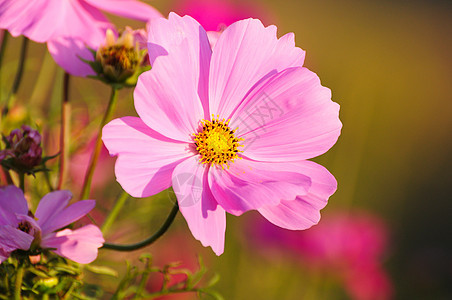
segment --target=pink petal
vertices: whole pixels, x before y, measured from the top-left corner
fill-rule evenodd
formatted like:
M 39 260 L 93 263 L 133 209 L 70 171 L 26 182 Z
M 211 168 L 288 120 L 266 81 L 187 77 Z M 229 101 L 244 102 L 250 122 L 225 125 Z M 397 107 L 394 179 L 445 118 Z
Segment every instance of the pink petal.
M 4 252 L 8 253 L 18 249 L 27 250 L 29 249 L 31 244 L 34 239 L 32 235 L 26 233 L 14 227 L 7 225 L 3 226 L 0 226 L 0 249 L 3 249 Z
M 105 37 L 104 34 L 106 29 L 112 27 L 111 23 L 108 20 L 98 9 L 90 5 L 84 1 L 63 1 L 66 3 L 65 10 L 61 12 L 64 16 L 64 20 L 57 29 L 54 36 L 76 37 L 83 38 L 86 43 L 90 46 L 96 46 L 90 43 L 97 41 L 101 33 L 102 37 L 102 42 Z
M 200 97 L 206 97 L 206 77 L 203 73 L 210 60 L 210 49 L 205 31 L 190 17 L 181 18 L 172 13 L 169 20 L 161 19 L 156 19 L 151 22 L 150 31 L 150 41 L 148 45 L 152 70 L 144 73 L 140 76 L 134 93 L 135 107 L 138 114 L 147 125 L 157 132 L 170 138 L 186 142 L 192 142 L 192 134 L 197 130 L 200 120 L 204 118 L 204 112 Z M 167 54 L 156 59 L 157 52 Z M 164 50 L 167 45 L 172 48 L 170 52 Z M 161 46 L 152 42 L 163 44 Z
M 239 215 L 247 211 L 270 205 L 272 206 L 277 205 L 283 200 L 293 200 L 299 195 L 306 195 L 311 184 L 309 177 L 298 171 L 293 169 L 290 164 L 282 163 L 265 163 L 252 161 L 247 159 L 237 160 L 227 169 L 223 169 L 216 167 L 211 167 L 209 171 L 209 185 L 219 204 L 228 212 L 235 215 Z
M 181 17 L 174 13 L 170 13 L 167 21 L 164 18 L 153 20 L 148 28 L 148 51 L 151 64 L 154 65 L 154 61 L 160 56 L 173 55 L 172 60 L 177 59 L 177 61 L 169 61 L 165 60 L 165 65 L 173 68 L 181 72 L 186 71 L 187 81 L 189 85 L 195 88 L 203 105 L 206 118 L 209 117 L 208 112 L 208 84 L 210 61 L 212 53 L 207 35 L 205 31 L 198 22 L 189 16 Z M 185 70 L 180 70 L 183 65 Z M 178 64 L 183 61 L 183 64 Z
M 226 220 L 225 211 L 217 203 L 208 185 L 207 180 L 206 166 L 200 163 L 195 156 L 182 162 L 174 169 L 173 176 L 173 188 L 178 200 L 180 210 L 186 220 L 189 227 L 194 237 L 198 240 L 205 246 L 210 246 L 217 255 L 221 255 L 224 250 L 224 243 L 226 224 Z
M 210 105 L 210 113 L 227 118 L 240 103 L 255 84 L 264 78 L 287 68 L 295 66 L 302 66 L 304 59 L 304 51 L 295 47 L 294 34 L 287 34 L 278 40 L 276 34 L 276 26 L 270 26 L 265 28 L 259 20 L 253 19 L 249 19 L 233 23 L 222 33 L 215 46 L 210 67 L 209 89 Z
M 28 212 L 28 205 L 24 197 L 23 193 L 21 189 L 12 185 L 11 185 L 0 188 L 0 225 L 17 224 L 16 214 L 22 214 L 26 215 Z
M 83 0 L 95 7 L 113 14 L 124 17 L 137 20 L 146 22 L 154 18 L 163 17 L 159 11 L 147 4 L 139 1 L 129 0 Z
M 320 85 L 320 81 L 316 74 L 305 68 L 296 67 L 287 69 L 271 77 L 257 86 L 245 99 L 231 118 L 231 128 L 238 128 L 238 135 L 244 138 L 244 155 L 254 160 L 267 161 L 296 161 L 311 158 L 324 153 L 337 141 L 342 125 L 339 119 L 339 105 L 331 100 L 331 90 Z
M 2 0 L 0 4 L 0 28 L 6 29 L 14 36 L 25 35 L 30 39 L 37 42 L 46 42 L 60 26 L 64 19 L 64 15 L 65 7 L 68 6 L 67 1 L 55 0 L 39 0 L 35 1 L 23 0 Z
M 48 50 L 57 64 L 70 74 L 74 76 L 78 76 L 85 77 L 89 75 L 95 75 L 95 73 L 89 65 L 81 60 L 80 58 L 93 61 L 93 54 L 86 48 L 87 46 L 86 42 L 81 38 L 75 37 L 66 37 L 62 36 L 51 40 L 47 44 Z M 98 42 L 98 46 L 104 40 L 99 38 Z
M 301 230 L 306 229 L 318 223 L 320 219 L 320 210 L 325 207 L 330 196 L 336 191 L 337 183 L 333 175 L 331 175 L 327 169 L 311 161 L 293 162 L 293 167 L 301 173 L 307 175 L 311 180 L 311 186 L 307 195 L 297 197 L 295 201 L 288 201 L 284 200 L 279 204 L 275 206 L 265 206 L 257 209 L 267 220 L 280 227 L 293 230 Z
M 125 117 L 112 121 L 103 128 L 102 138 L 111 155 L 119 155 L 115 167 L 116 178 L 126 192 L 135 197 L 146 197 L 157 193 L 171 186 L 171 175 L 175 166 L 188 157 L 194 155 L 188 150 L 189 144 L 175 141 L 162 136 L 149 128 L 141 119 L 134 117 Z
M 70 1 L 65 11 L 65 21 L 58 28 L 54 35 L 48 42 L 48 49 L 55 61 L 70 74 L 76 76 L 82 76 L 93 75 L 94 73 L 89 65 L 80 60 L 80 57 L 87 60 L 93 60 L 93 56 L 86 47 L 97 49 L 104 40 L 106 30 L 113 27 L 99 10 L 82 1 Z
M 103 247 L 104 239 L 100 230 L 97 226 L 91 224 L 74 230 L 66 229 L 50 235 L 42 239 L 41 247 L 46 248 L 55 248 L 54 252 L 62 256 L 72 260 L 78 263 L 85 264 L 90 263 L 96 259 L 98 252 L 98 248 Z

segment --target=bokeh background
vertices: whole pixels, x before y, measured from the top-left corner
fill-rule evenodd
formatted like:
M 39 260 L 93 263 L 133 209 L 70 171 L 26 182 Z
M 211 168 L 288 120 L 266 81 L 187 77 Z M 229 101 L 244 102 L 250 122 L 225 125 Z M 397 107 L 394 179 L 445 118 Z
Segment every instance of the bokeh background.
M 333 91 L 333 100 L 341 105 L 340 117 L 344 125 L 340 140 L 330 151 L 315 160 L 328 168 L 338 179 L 338 190 L 330 199 L 319 225 L 303 233 L 290 233 L 267 226 L 256 214 L 248 213 L 239 218 L 228 215 L 225 253 L 218 258 L 193 239 L 183 218 L 179 216 L 167 235 L 145 251 L 153 254 L 156 264 L 163 265 L 171 261 L 181 261 L 183 266 L 196 270 L 197 254 L 201 254 L 209 270 L 208 275 L 219 274 L 221 278 L 215 289 L 228 299 L 452 299 L 452 58 L 452 1 L 323 0 L 317 1 L 284 0 L 278 1 L 230 1 L 218 11 L 218 1 L 180 1 L 156 0 L 149 2 L 167 15 L 170 11 L 198 14 L 206 24 L 227 15 L 225 22 L 250 16 L 261 18 L 266 25 L 277 24 L 279 36 L 290 31 L 295 33 L 297 45 L 307 51 L 306 66 L 318 74 L 323 84 Z M 11 113 L 10 127 L 23 121 L 36 124 L 44 130 L 47 155 L 57 152 L 59 117 L 63 71 L 54 64 L 44 45 L 31 43 L 23 84 Z M 73 78 L 70 95 L 73 107 L 71 179 L 67 184 L 76 194 L 89 156 L 89 146 L 108 100 L 109 89 L 94 80 Z M 106 239 L 117 242 L 138 241 L 151 233 L 162 223 L 175 196 L 169 191 L 147 199 L 130 199 Z M 122 190 L 114 180 L 112 160 L 105 155 L 97 174 L 92 198 L 98 200 L 98 209 L 92 216 L 101 222 Z M 0 96 L 6 95 L 15 73 L 21 39 L 10 39 L 1 75 Z M 136 263 L 139 253 L 118 254 L 103 250 L 96 264 L 108 264 L 124 272 L 126 259 Z M 123 90 L 116 116 L 134 115 L 131 90 Z M 108 289 L 115 286 L 120 279 L 95 275 L 90 280 L 100 283 Z M 131 25 L 136 28 L 144 25 L 111 17 L 120 26 Z M 162 280 L 154 276 L 148 285 L 150 290 Z M 174 299 L 193 299 L 194 295 L 177 295 Z M 34 187 L 35 192 L 40 193 L 40 187 Z

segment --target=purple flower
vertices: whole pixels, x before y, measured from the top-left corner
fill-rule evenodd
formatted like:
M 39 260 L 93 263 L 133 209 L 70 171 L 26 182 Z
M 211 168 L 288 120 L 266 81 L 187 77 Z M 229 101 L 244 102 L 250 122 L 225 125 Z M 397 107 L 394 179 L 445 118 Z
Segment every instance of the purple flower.
M 97 256 L 98 248 L 102 246 L 104 241 L 100 229 L 93 225 L 87 225 L 75 230 L 68 229 L 57 231 L 81 218 L 94 208 L 95 200 L 83 200 L 66 207 L 73 195 L 68 191 L 57 191 L 49 193 L 42 198 L 33 217 L 29 212 L 27 202 L 21 190 L 13 185 L 0 188 L 0 263 L 4 261 L 12 252 L 18 249 L 27 250 L 51 249 L 55 253 L 79 263 L 91 263 Z
M 16 129 L 11 131 L 10 135 L 6 136 L 5 139 L 7 143 L 7 148 L 1 151 L 0 152 L 0 161 L 8 158 L 12 158 L 12 164 L 18 168 L 30 170 L 39 165 L 42 159 L 41 136 L 38 131 L 31 128 L 29 126 L 23 125 L 21 129 Z

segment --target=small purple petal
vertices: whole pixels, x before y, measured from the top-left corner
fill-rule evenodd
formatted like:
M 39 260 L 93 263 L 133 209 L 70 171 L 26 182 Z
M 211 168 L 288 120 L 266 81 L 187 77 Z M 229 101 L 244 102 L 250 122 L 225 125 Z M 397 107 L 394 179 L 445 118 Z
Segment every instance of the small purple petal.
M 35 216 L 38 221 L 38 223 L 41 227 L 48 222 L 52 220 L 53 217 L 59 213 L 68 205 L 69 201 L 72 197 L 72 193 L 70 191 L 63 190 L 59 191 L 56 191 L 46 194 L 40 201 L 36 211 Z
M 33 236 L 22 231 L 18 229 L 8 225 L 0 227 L 0 249 L 3 249 L 4 252 L 11 252 L 17 249 L 28 250 L 34 238 Z
M 5 225 L 10 224 L 12 225 L 17 223 L 16 214 L 22 214 L 26 215 L 28 212 L 28 205 L 21 189 L 12 185 L 0 188 L 0 225 Z
M 95 207 L 95 200 L 83 200 L 75 203 L 59 211 L 51 216 L 46 222 L 41 225 L 42 231 L 42 236 L 52 232 L 56 230 L 64 227 L 78 220 L 84 216 L 89 212 Z

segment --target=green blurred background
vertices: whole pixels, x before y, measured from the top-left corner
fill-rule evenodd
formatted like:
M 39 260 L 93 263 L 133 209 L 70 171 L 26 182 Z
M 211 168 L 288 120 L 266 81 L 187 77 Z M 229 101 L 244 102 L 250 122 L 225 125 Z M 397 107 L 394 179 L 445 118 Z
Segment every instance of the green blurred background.
M 338 190 L 323 211 L 326 216 L 337 211 L 362 209 L 382 218 L 389 229 L 390 244 L 384 258 L 384 266 L 393 282 L 395 299 L 452 299 L 452 161 L 450 157 L 452 153 L 452 1 L 392 1 L 346 0 L 294 1 L 254 1 L 267 24 L 277 24 L 279 36 L 290 31 L 295 33 L 297 45 L 307 51 L 306 66 L 318 74 L 323 84 L 333 91 L 333 100 L 341 105 L 340 117 L 344 125 L 338 142 L 328 153 L 315 160 L 330 169 L 338 181 Z M 169 260 L 185 260 L 184 265 L 195 268 L 196 253 L 202 253 L 211 274 L 218 273 L 222 276 L 216 288 L 227 299 L 348 299 L 347 294 L 337 287 L 326 284 L 282 255 L 269 258 L 261 255 L 246 243 L 250 215 L 239 217 L 228 216 L 225 252 L 220 258 L 194 240 L 181 215 L 167 235 L 155 245 L 145 250 L 155 254 L 157 263 L 163 264 Z M 47 128 L 57 127 L 58 118 L 47 118 L 59 113 L 62 73 L 47 54 L 43 45 L 32 44 L 25 82 L 18 95 L 18 103 L 32 110 L 28 113 L 16 111 L 18 118 L 28 115 L 37 123 Z M 119 242 L 136 241 L 153 231 L 163 220 L 171 205 L 168 200 L 170 194 L 165 192 L 152 199 L 131 199 L 111 234 L 106 237 Z M 108 89 L 91 80 L 78 78 L 72 81 L 71 97 L 75 114 L 89 114 L 89 121 L 98 122 L 108 96 Z M 10 42 L 2 75 L 2 93 L 5 94 L 15 71 L 19 40 Z M 108 211 L 112 201 L 121 191 L 115 182 L 110 189 L 95 190 L 94 196 L 107 202 L 98 202 L 100 213 Z M 112 255 L 103 250 L 97 264 L 105 263 L 124 269 L 123 259 L 135 259 L 139 254 Z M 115 116 L 133 115 L 131 90 L 121 91 L 122 103 Z M 173 2 L 165 0 L 149 1 L 165 15 L 172 10 Z M 88 140 L 87 129 L 80 129 L 83 123 L 76 117 L 74 127 L 78 138 Z M 112 18 L 118 24 L 125 25 L 131 23 L 136 27 L 139 23 Z M 105 279 L 106 285 L 114 285 L 115 280 Z M 185 299 L 191 299 L 193 295 L 184 295 Z

